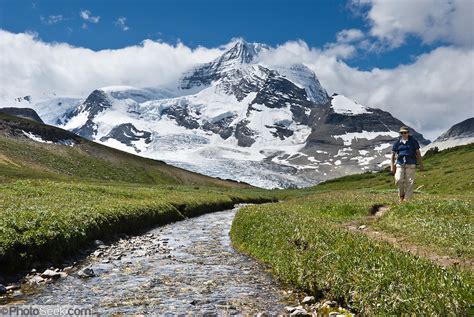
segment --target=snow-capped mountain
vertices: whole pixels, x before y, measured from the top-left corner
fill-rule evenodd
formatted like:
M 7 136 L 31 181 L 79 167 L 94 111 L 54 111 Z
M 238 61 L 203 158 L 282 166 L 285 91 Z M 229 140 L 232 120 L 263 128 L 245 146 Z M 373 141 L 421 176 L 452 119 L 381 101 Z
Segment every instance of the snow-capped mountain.
M 55 118 L 44 119 L 48 123 L 55 124 L 95 141 L 144 156 L 163 160 L 172 164 L 209 175 L 243 181 L 262 187 L 308 186 L 325 179 L 380 167 L 387 162 L 391 143 L 398 135 L 397 131 L 403 123 L 382 110 L 365 107 L 341 95 L 329 96 L 313 72 L 304 65 L 289 65 L 271 68 L 258 61 L 259 53 L 269 48 L 264 45 L 237 40 L 229 50 L 213 61 L 196 67 L 184 74 L 173 90 L 126 87 L 108 87 L 97 89 L 75 107 L 64 107 L 65 111 Z M 422 136 L 413 132 L 422 145 L 428 143 Z
M 421 149 L 421 151 L 424 155 L 429 149 L 436 147 L 440 150 L 442 150 L 453 147 L 467 144 L 474 143 L 474 117 L 465 120 L 454 125 L 444 133 L 438 137 L 435 141 L 426 146 Z

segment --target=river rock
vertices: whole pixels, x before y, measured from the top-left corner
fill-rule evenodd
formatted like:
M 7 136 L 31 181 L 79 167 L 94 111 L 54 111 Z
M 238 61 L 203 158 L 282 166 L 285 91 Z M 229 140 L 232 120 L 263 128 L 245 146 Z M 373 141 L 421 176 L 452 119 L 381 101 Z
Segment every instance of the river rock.
M 73 266 L 67 266 L 63 268 L 63 272 L 67 273 L 68 272 L 69 272 L 73 270 Z
M 335 307 L 337 306 L 337 302 L 335 301 L 325 301 L 323 304 L 323 306 Z
M 21 286 L 20 284 L 12 284 L 8 286 L 6 286 L 7 291 L 13 291 L 18 290 L 22 287 Z
M 28 279 L 27 283 L 30 284 L 39 284 L 44 282 L 46 280 L 39 275 L 36 275 L 32 276 L 32 277 Z
M 304 297 L 304 298 L 301 303 L 306 305 L 310 305 L 316 302 L 315 297 L 313 296 L 308 296 Z
M 78 276 L 82 278 L 88 278 L 96 276 L 96 275 L 92 268 L 85 268 L 78 272 Z
M 285 309 L 288 313 L 291 313 L 298 309 L 303 309 L 303 307 L 301 306 L 286 306 Z
M 7 291 L 7 289 L 4 285 L 0 284 L 0 295 L 5 294 Z
M 290 316 L 311 316 L 305 309 L 301 308 L 299 308 L 295 309 L 291 314 L 290 312 Z
M 41 277 L 46 278 L 57 279 L 61 277 L 61 274 L 55 270 L 47 269 L 41 274 Z
M 94 243 L 94 246 L 98 247 L 104 245 L 104 242 L 100 240 L 94 240 L 93 245 Z

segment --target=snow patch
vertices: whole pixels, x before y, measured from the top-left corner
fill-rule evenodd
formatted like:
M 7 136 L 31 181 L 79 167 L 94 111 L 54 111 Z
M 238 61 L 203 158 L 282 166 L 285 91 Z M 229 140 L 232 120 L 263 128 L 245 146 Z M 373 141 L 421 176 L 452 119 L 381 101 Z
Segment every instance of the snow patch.
M 41 138 L 41 137 L 34 134 L 30 132 L 27 132 L 22 130 L 23 134 L 32 140 L 33 140 L 37 142 L 44 143 L 53 143 L 52 141 L 48 141 Z
M 369 165 L 371 161 L 375 159 L 375 157 L 357 156 L 352 158 L 349 160 L 353 160 L 357 161 L 358 165 L 364 166 L 365 165 Z
M 474 143 L 474 137 L 469 137 L 465 138 L 453 138 L 443 141 L 438 141 L 431 143 L 420 150 L 423 156 L 429 149 L 436 147 L 441 151 L 452 147 Z
M 395 138 L 398 136 L 398 133 L 394 131 L 383 131 L 379 132 L 369 131 L 365 131 L 361 132 L 357 132 L 347 133 L 342 135 L 338 135 L 332 136 L 337 139 L 339 138 L 343 140 L 345 146 L 350 146 L 355 139 L 356 143 L 358 139 L 363 139 L 372 140 L 378 137 L 379 136 L 389 136 Z
M 379 152 L 384 150 L 384 149 L 388 148 L 392 146 L 390 143 L 383 143 L 375 147 L 374 148 L 375 151 L 379 151 Z
M 367 113 L 371 113 L 371 112 L 367 110 L 367 108 L 357 103 L 342 95 L 337 95 L 332 97 L 331 103 L 333 110 L 337 113 L 348 115 L 357 115 Z
M 67 139 L 61 140 L 58 142 L 56 142 L 45 140 L 39 136 L 34 134 L 30 132 L 25 132 L 27 131 L 22 130 L 22 133 L 27 137 L 32 140 L 36 142 L 51 144 L 58 144 L 70 146 L 74 146 L 75 142 L 71 139 Z

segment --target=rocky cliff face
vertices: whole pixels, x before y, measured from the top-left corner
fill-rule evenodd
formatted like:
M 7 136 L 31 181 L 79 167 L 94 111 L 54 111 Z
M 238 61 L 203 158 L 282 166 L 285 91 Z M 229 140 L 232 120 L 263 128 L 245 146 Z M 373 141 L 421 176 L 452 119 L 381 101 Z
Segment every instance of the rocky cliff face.
M 7 107 L 5 108 L 0 108 L 0 112 L 5 113 L 10 115 L 27 119 L 35 121 L 41 123 L 43 123 L 42 119 L 39 116 L 36 112 L 36 111 L 30 108 L 19 108 Z
M 264 45 L 239 40 L 227 51 L 213 61 L 196 67 L 184 74 L 171 93 L 158 89 L 139 89 L 131 87 L 106 87 L 95 90 L 82 102 L 66 115 L 62 127 L 95 141 L 148 157 L 164 160 L 173 164 L 206 174 L 248 182 L 254 185 L 269 187 L 307 186 L 332 177 L 380 168 L 387 163 L 391 143 L 398 137 L 397 131 L 403 123 L 386 112 L 379 109 L 367 108 L 341 95 L 329 96 L 313 72 L 304 65 L 290 65 L 271 68 L 259 62 L 258 55 L 268 48 Z M 421 135 L 413 131 L 416 138 L 423 144 L 429 143 Z
M 436 139 L 435 142 L 445 141 L 450 139 L 461 138 L 465 138 L 474 137 L 474 118 L 469 118 L 452 126 L 451 128 Z
M 426 153 L 429 149 L 437 147 L 439 151 L 456 146 L 474 143 L 474 118 L 470 118 L 465 120 L 454 125 L 444 133 L 438 137 L 435 141 L 422 149 L 422 153 Z

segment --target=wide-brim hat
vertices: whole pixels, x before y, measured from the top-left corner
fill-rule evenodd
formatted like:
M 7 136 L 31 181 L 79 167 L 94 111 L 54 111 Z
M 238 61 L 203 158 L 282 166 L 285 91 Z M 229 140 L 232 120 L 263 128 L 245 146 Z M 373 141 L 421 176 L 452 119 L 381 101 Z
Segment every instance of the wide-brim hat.
M 399 131 L 400 133 L 403 132 L 409 132 L 409 131 L 408 127 L 404 126 L 402 126 Z

